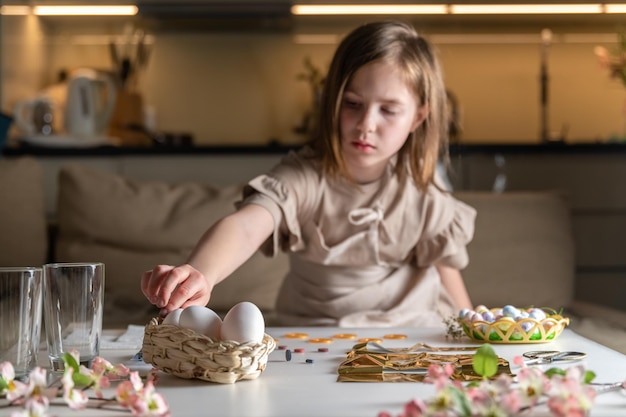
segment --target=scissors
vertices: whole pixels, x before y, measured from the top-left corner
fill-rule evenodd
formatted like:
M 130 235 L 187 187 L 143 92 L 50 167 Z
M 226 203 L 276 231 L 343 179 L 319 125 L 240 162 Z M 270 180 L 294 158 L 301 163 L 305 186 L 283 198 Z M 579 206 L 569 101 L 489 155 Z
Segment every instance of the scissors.
M 530 360 L 525 361 L 525 365 L 547 364 L 555 362 L 568 361 L 576 361 L 584 359 L 588 354 L 582 352 L 568 351 L 530 351 L 523 354 L 522 356 Z

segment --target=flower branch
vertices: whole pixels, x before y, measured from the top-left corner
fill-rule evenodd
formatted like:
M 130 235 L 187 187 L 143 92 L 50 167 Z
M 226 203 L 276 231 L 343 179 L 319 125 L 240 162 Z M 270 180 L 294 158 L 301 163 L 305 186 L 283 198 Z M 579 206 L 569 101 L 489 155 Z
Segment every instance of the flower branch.
M 20 406 L 22 411 L 13 413 L 11 417 L 46 417 L 50 406 L 65 405 L 75 410 L 91 408 L 130 412 L 135 416 L 169 416 L 169 409 L 162 396 L 155 391 L 155 375 L 150 373 L 145 384 L 137 372 L 132 372 L 122 364 L 114 366 L 109 362 L 99 357 L 95 358 L 90 369 L 79 364 L 79 357 L 77 352 L 63 354 L 64 370 L 61 378 L 48 385 L 46 371 L 39 367 L 32 370 L 26 383 L 15 379 L 14 368 L 10 362 L 0 363 L 0 395 L 6 398 L 7 404 L 0 404 L 0 408 Z M 104 399 L 103 390 L 110 387 L 112 381 L 119 381 L 122 377 L 122 381 L 116 386 L 115 397 Z M 60 397 L 64 400 L 62 405 L 52 401 Z M 87 396 L 89 391 L 94 391 L 94 396 Z M 55 387 L 60 382 L 62 387 Z
M 597 46 L 593 49 L 601 68 L 607 71 L 611 79 L 619 79 L 623 86 L 626 86 L 626 34 L 622 29 L 617 33 L 618 41 L 617 46 L 611 50 L 610 50 L 603 46 Z
M 553 416 L 557 417 L 588 416 L 597 394 L 591 383 L 595 376 L 593 372 L 585 370 L 582 366 L 574 366 L 567 369 L 552 368 L 544 372 L 540 368 L 526 366 L 522 357 L 516 357 L 513 362 L 521 367 L 516 378 L 506 374 L 502 374 L 494 378 L 497 368 L 498 357 L 488 343 L 478 349 L 473 361 L 473 370 L 484 378 L 480 381 L 467 384 L 450 379 L 454 371 L 452 364 L 430 366 L 426 382 L 434 383 L 436 390 L 435 396 L 430 400 L 413 399 L 404 404 L 403 412 L 396 417 L 507 417 L 519 415 L 541 405 L 546 405 Z M 393 417 L 389 412 L 380 412 L 377 417 Z M 626 381 L 621 384 L 614 386 L 626 386 Z

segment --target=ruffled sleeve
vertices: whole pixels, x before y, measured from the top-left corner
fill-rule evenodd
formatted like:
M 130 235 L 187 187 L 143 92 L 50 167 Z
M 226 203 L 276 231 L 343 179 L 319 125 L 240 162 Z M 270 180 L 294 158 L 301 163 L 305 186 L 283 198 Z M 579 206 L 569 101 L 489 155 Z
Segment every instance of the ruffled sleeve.
M 269 172 L 252 179 L 244 188 L 242 201 L 235 203 L 238 208 L 247 204 L 256 204 L 264 207 L 273 215 L 275 227 L 273 234 L 260 248 L 263 253 L 268 256 L 273 256 L 280 250 L 298 251 L 305 247 L 302 231 L 302 226 L 305 219 L 312 215 L 317 197 L 317 185 L 319 176 L 313 168 L 295 153 L 291 153 Z
M 429 222 L 425 226 L 422 236 L 416 247 L 416 255 L 418 266 L 427 267 L 436 263 L 441 263 L 461 270 L 468 265 L 469 261 L 466 245 L 473 239 L 476 210 L 470 206 L 454 198 L 448 194 L 441 194 L 436 198 L 432 199 L 428 214 Z

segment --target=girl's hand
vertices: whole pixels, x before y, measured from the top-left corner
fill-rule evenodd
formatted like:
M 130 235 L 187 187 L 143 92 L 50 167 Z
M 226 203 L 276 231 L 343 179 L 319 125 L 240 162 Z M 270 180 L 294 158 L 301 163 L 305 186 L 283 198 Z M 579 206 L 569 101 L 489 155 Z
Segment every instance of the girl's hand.
M 161 314 L 164 315 L 178 308 L 185 308 L 191 305 L 206 305 L 209 300 L 213 285 L 203 274 L 189 264 L 186 264 L 176 267 L 169 265 L 158 265 L 152 270 L 146 271 L 142 276 L 141 285 L 142 291 L 150 302 L 161 309 Z

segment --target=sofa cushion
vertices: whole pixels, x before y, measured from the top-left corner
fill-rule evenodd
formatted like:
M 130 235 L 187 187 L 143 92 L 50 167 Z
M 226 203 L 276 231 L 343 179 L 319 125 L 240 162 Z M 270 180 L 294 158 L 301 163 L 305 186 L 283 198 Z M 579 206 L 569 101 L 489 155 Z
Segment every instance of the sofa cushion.
M 522 307 L 531 305 L 559 309 L 572 303 L 575 271 L 573 232 L 569 209 L 566 201 L 560 194 L 549 192 L 511 192 L 501 193 L 479 192 L 459 192 L 454 195 L 477 210 L 475 236 L 468 246 L 470 263 L 462 273 L 474 306 L 481 304 L 491 308 L 509 304 Z
M 21 158 L 0 159 L 0 194 L 2 198 L 0 205 L 0 266 L 41 266 L 47 260 L 47 229 L 44 202 L 43 179 L 42 168 L 38 161 L 30 157 L 19 157 Z
M 169 184 L 161 182 L 136 181 L 114 174 L 79 165 L 67 165 L 62 168 L 59 175 L 57 261 L 103 261 L 106 267 L 105 309 L 111 314 L 105 316 L 105 326 L 115 324 L 120 320 L 139 320 L 145 318 L 144 312 L 155 313 L 141 292 L 140 285 L 141 274 L 159 264 L 182 264 L 201 236 L 215 221 L 234 210 L 234 202 L 240 198 L 241 186 L 217 187 L 208 184 L 190 183 Z M 273 310 L 275 297 L 287 268 L 286 259 L 269 259 L 258 253 L 214 289 L 209 306 L 219 312 L 226 311 L 239 301 L 251 301 L 264 310 Z

